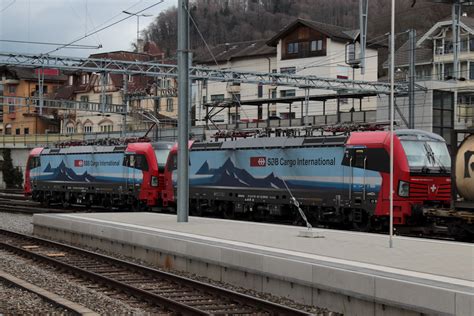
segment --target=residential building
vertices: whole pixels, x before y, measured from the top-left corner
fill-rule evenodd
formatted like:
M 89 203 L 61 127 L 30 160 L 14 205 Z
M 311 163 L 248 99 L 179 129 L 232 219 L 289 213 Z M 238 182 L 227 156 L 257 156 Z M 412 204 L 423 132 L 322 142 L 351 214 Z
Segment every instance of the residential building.
M 3 106 L 3 128 L 0 133 L 7 135 L 21 135 L 36 134 L 55 133 L 59 132 L 59 126 L 58 113 L 56 109 L 44 108 L 40 109 L 40 104 L 38 100 L 32 100 L 39 95 L 40 82 L 42 82 L 43 90 L 43 95 L 45 99 L 51 98 L 62 84 L 66 81 L 67 77 L 56 69 L 40 69 L 26 68 L 15 66 L 4 66 L 0 68 L 0 76 L 2 84 L 4 88 L 2 102 Z
M 102 133 L 123 131 L 125 118 L 127 122 L 126 131 L 146 129 L 154 122 L 155 117 L 166 124 L 174 120 L 177 116 L 177 85 L 175 79 L 147 77 L 143 75 L 135 75 L 107 74 L 91 72 L 79 72 L 69 73 L 67 84 L 60 89 L 55 97 L 59 99 L 72 100 L 79 102 L 98 103 L 99 110 L 103 106 L 127 104 L 127 115 L 111 113 L 105 113 L 85 111 L 61 111 L 61 132 L 69 134 L 76 133 Z M 160 54 L 156 55 L 124 51 L 110 52 L 90 55 L 90 58 L 99 59 L 109 59 L 125 61 L 149 62 L 155 60 Z M 145 49 L 153 48 L 152 44 L 145 44 Z
M 415 53 L 416 57 L 415 67 L 416 71 L 416 82 L 418 86 L 414 102 L 414 127 L 436 133 L 442 136 L 449 142 L 453 128 L 464 128 L 473 124 L 474 110 L 474 18 L 463 16 L 460 21 L 461 31 L 461 52 L 459 56 L 460 68 L 458 74 L 453 74 L 453 63 L 454 59 L 452 39 L 452 23 L 451 16 L 438 22 L 426 32 L 418 34 Z M 408 80 L 410 46 L 408 41 L 395 52 L 395 65 L 397 77 L 403 80 Z M 406 127 L 409 119 L 408 97 L 396 97 L 397 110 L 394 117 L 398 124 L 402 128 Z M 384 96 L 379 99 L 377 110 L 377 119 L 381 121 L 389 118 L 388 96 Z M 388 67 L 387 61 L 384 66 Z
M 377 81 L 378 46 L 370 45 L 367 50 L 366 67 L 364 76 L 359 70 L 351 68 L 346 62 L 346 48 L 350 43 L 358 50 L 359 32 L 336 26 L 298 18 L 270 39 L 218 45 L 212 48 L 212 56 L 206 51 L 198 52 L 193 62 L 198 65 L 229 70 L 241 71 L 268 72 L 315 76 L 331 78 Z M 261 120 L 270 117 L 300 119 L 306 116 L 336 114 L 338 107 L 340 112 L 350 112 L 362 110 L 372 110 L 375 114 L 376 104 L 375 98 L 366 98 L 361 102 L 354 103 L 346 98 L 339 99 L 334 97 L 324 102 L 310 101 L 306 112 L 306 103 L 298 102 L 294 104 L 274 102 L 264 106 L 246 106 L 245 101 L 250 100 L 301 97 L 305 95 L 305 90 L 292 87 L 238 83 L 237 79 L 235 83 L 209 82 L 196 82 L 193 96 L 196 107 L 196 121 L 202 124 L 206 114 L 205 104 L 227 101 L 240 100 L 241 107 L 230 107 L 213 118 L 216 122 L 232 123 L 237 120 L 244 121 Z M 334 95 L 335 91 L 316 89 L 309 89 L 309 95 Z

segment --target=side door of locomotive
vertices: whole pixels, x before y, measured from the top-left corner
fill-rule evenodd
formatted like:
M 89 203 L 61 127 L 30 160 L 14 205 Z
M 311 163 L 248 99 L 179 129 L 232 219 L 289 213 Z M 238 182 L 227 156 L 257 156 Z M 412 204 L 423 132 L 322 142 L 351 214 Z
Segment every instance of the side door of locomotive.
M 135 167 L 136 163 L 136 158 L 134 153 L 125 153 L 123 161 L 125 183 L 126 191 L 128 192 L 135 193 L 135 187 L 136 171 Z
M 344 168 L 344 187 L 346 191 L 343 196 L 346 196 L 350 204 L 354 203 L 359 204 L 365 199 L 367 184 L 367 153 L 366 148 L 360 147 L 348 147 L 345 151 L 343 162 Z

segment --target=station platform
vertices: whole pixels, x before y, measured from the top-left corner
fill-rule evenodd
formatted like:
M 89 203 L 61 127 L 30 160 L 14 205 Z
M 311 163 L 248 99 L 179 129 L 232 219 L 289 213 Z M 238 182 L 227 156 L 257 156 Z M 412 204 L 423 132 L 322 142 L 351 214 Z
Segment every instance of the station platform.
M 348 315 L 416 315 L 425 314 L 448 315 L 474 315 L 474 248 L 472 244 L 394 236 L 394 248 L 388 247 L 388 236 L 375 234 L 319 229 L 313 229 L 319 238 L 300 237 L 299 232 L 305 228 L 297 227 L 194 217 L 190 217 L 188 223 L 177 223 L 176 215 L 148 213 L 89 213 L 85 214 L 34 214 L 34 234 L 79 245 L 85 245 L 141 259 L 149 263 L 164 267 L 188 272 L 243 287 L 290 298 L 302 303 L 322 307 Z

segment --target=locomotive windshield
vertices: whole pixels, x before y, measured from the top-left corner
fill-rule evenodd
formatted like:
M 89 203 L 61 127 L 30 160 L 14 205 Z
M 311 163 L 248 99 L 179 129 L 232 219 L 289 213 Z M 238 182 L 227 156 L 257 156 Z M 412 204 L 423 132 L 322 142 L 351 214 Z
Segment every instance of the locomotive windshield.
M 164 171 L 168 157 L 170 151 L 174 143 L 170 142 L 158 142 L 153 144 L 153 146 L 155 153 L 158 165 L 158 168 L 160 172 Z
M 157 149 L 159 150 L 155 150 L 156 158 L 158 163 L 159 171 L 164 170 L 166 164 L 167 158 L 168 160 L 169 149 Z
M 402 140 L 401 142 L 406 154 L 409 166 L 413 171 L 424 172 L 439 172 L 446 173 L 450 171 L 451 161 L 449 153 L 445 142 L 439 141 L 413 140 Z

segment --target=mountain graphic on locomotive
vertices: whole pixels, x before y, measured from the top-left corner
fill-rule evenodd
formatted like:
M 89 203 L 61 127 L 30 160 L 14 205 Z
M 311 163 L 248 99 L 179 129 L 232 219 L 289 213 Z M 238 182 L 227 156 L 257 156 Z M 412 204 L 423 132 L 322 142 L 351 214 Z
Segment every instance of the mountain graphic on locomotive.
M 31 196 L 33 201 L 40 201 L 43 205 L 60 204 L 67 206 L 71 204 L 82 204 L 88 206 L 119 207 L 127 209 L 140 210 L 150 207 L 158 206 L 161 202 L 161 191 L 164 181 L 164 169 L 168 155 L 173 143 L 167 142 L 157 143 L 131 143 L 127 145 L 113 146 L 75 146 L 64 148 L 36 148 L 31 151 L 28 159 L 24 188 L 26 196 Z
M 251 218 L 279 218 L 298 219 L 297 210 L 292 203 L 291 196 L 294 196 L 312 223 L 334 225 L 366 230 L 372 227 L 385 227 L 389 219 L 389 162 L 390 134 L 384 131 L 353 132 L 348 135 L 338 136 L 246 138 L 220 142 L 190 142 L 190 215 L 211 212 L 231 218 L 247 216 Z M 450 204 L 451 181 L 450 174 L 450 156 L 444 139 L 435 134 L 417 130 L 397 130 L 394 139 L 394 224 L 399 225 L 416 225 L 424 222 L 422 207 L 426 205 L 446 207 Z M 170 152 L 165 173 L 165 187 L 162 192 L 164 206 L 175 205 L 177 145 Z

